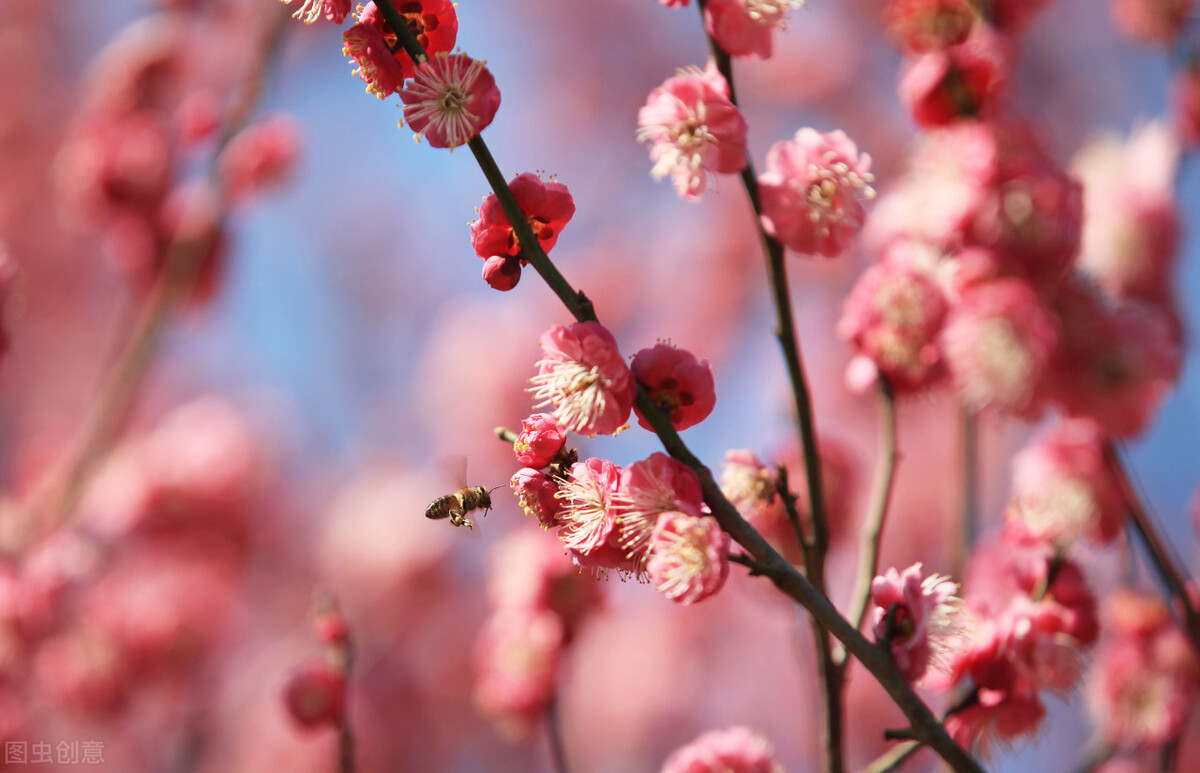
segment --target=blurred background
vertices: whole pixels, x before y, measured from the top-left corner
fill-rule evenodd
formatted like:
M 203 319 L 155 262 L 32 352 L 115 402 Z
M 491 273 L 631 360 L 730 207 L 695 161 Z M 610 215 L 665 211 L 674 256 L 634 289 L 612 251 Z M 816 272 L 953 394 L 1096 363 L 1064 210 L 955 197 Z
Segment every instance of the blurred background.
M 333 770 L 333 732 L 302 732 L 285 713 L 281 695 L 292 667 L 320 651 L 309 624 L 312 589 L 322 586 L 338 599 L 359 647 L 349 704 L 364 771 L 550 771 L 540 728 L 513 739 L 472 707 L 472 652 L 488 612 L 488 556 L 507 533 L 536 529 L 503 488 L 477 539 L 421 516 L 426 503 L 462 484 L 445 471 L 452 457 L 466 456 L 470 485 L 502 486 L 518 466 L 492 428 L 518 425 L 532 408 L 524 387 L 538 357 L 537 336 L 569 316 L 531 271 L 511 293 L 498 294 L 483 283 L 467 227 L 489 188 L 468 151 L 435 151 L 397 127 L 398 103 L 367 96 L 341 51 L 340 27 L 290 23 L 264 85 L 261 110 L 294 115 L 302 137 L 301 159 L 286 184 L 232 213 L 222 273 L 209 300 L 191 305 L 172 322 L 125 435 L 85 493 L 78 515 L 89 538 L 54 541 L 0 583 L 0 608 L 9 618 L 0 649 L 0 738 L 49 742 L 100 739 L 112 770 Z M 708 55 L 698 12 L 642 0 L 589 3 L 461 0 L 458 47 L 488 62 L 504 101 L 485 137 L 506 176 L 544 169 L 569 187 L 578 208 L 553 253 L 563 273 L 590 296 L 627 355 L 664 338 L 712 362 L 719 397 L 714 414 L 683 437 L 711 467 L 730 449 L 750 448 L 766 459 L 789 453 L 789 399 L 751 213 L 736 178 L 726 177 L 697 205 L 650 179 L 647 148 L 635 142 L 636 113 L 649 91 L 684 65 L 703 65 Z M 215 88 L 244 62 L 277 3 L 265 1 L 4 0 L 0 41 L 0 246 L 17 269 L 4 311 L 11 346 L 0 372 L 0 468 L 11 500 L 20 500 L 64 452 L 97 392 L 141 297 L 112 262 L 112 245 L 78 223 L 77 201 L 63 195 L 64 147 L 87 103 L 107 87 L 98 59 L 139 46 L 126 27 L 169 6 L 205 19 L 205 33 L 171 39 L 208 59 Z M 815 770 L 814 679 L 806 620 L 767 586 L 734 573 L 723 594 L 692 609 L 675 606 L 643 584 L 606 581 L 607 607 L 587 622 L 559 674 L 563 736 L 574 771 L 656 771 L 670 751 L 707 729 L 745 723 L 766 734 L 788 771 Z M 881 33 L 880 2 L 812 0 L 777 38 L 775 58 L 734 67 L 754 160 L 802 126 L 845 130 L 873 159 L 878 189 L 899 178 L 916 128 L 895 92 L 902 57 Z M 1062 164 L 1099 133 L 1125 135 L 1167 112 L 1169 64 L 1163 52 L 1125 43 L 1095 0 L 1055 0 L 1022 37 L 1011 108 L 1036 126 L 1049 153 Z M 849 350 L 834 331 L 844 297 L 870 256 L 853 251 L 837 261 L 790 256 L 795 307 L 821 434 L 843 450 L 846 532 L 864 508 L 875 457 L 875 403 L 843 386 Z M 959 430 L 954 402 L 936 394 L 902 402 L 899 417 L 902 464 L 882 564 L 947 570 L 957 529 Z M 1189 337 L 1185 373 L 1149 431 L 1129 447 L 1133 470 L 1181 560 L 1194 566 L 1195 541 L 1188 512 L 1200 465 L 1192 446 L 1200 420 L 1200 384 Z M 1063 771 L 1090 733 L 1076 702 L 1055 706 L 1048 730 L 992 762 L 998 770 Z M 1008 495 L 1010 456 L 1037 427 L 1007 417 L 982 422 L 981 529 L 997 526 Z M 860 766 L 883 751 L 879 730 L 903 719 L 860 672 L 849 687 L 850 762 Z M 1186 324 L 1200 283 L 1191 225 L 1200 206 L 1200 175 L 1186 155 L 1177 188 L 1185 232 L 1177 285 Z M 625 465 L 658 450 L 655 437 L 636 427 L 618 437 L 581 441 L 580 451 Z M 834 591 L 847 594 L 856 556 L 851 546 L 832 556 Z M 147 512 L 165 510 L 195 518 L 146 528 Z M 201 151 L 178 174 L 200 174 Z M 152 499 L 183 490 L 183 504 Z

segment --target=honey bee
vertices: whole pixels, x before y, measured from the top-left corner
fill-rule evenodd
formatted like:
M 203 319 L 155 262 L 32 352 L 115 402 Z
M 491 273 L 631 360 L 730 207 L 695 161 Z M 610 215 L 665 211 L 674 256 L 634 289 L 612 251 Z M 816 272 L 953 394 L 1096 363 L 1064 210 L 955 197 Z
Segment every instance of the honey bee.
M 456 526 L 465 526 L 470 529 L 474 529 L 475 523 L 465 516 L 478 509 L 482 509 L 486 512 L 492 508 L 491 492 L 483 486 L 474 487 L 465 487 L 454 493 L 444 495 L 437 498 L 429 504 L 425 512 L 425 516 L 430 519 L 442 519 L 449 518 L 451 523 Z

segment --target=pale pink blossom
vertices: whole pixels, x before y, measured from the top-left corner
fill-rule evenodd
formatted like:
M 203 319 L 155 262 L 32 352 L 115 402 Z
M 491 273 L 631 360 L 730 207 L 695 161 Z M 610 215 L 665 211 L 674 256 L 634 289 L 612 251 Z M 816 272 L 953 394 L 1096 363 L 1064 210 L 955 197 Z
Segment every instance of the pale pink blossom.
M 586 554 L 603 546 L 615 528 L 618 504 L 616 497 L 622 474 L 621 468 L 606 460 L 594 458 L 572 465 L 569 477 L 560 487 L 557 497 L 562 505 L 557 519 L 560 525 L 559 536 L 568 549 Z
M 337 24 L 341 24 L 350 12 L 352 5 L 351 0 L 302 0 L 293 14 L 293 18 L 299 19 L 307 24 L 311 24 L 323 17 Z M 280 0 L 287 5 L 295 0 Z
M 1121 534 L 1125 521 L 1124 499 L 1108 467 L 1103 450 L 1104 437 L 1095 425 L 1086 421 L 1063 421 L 1013 457 L 1013 500 L 1006 514 L 1010 521 L 1018 522 L 1033 536 L 1067 546 L 1083 535 L 1102 543 L 1108 543 Z
M 957 585 L 944 576 L 936 574 L 924 575 L 921 563 L 916 563 L 900 573 L 894 567 L 872 581 L 871 594 L 870 626 L 876 641 L 887 646 L 894 662 L 907 680 L 914 682 L 922 678 L 930 666 L 944 667 L 943 656 L 952 647 L 959 630 L 958 612 L 961 601 L 955 596 Z
M 500 105 L 500 92 L 485 63 L 461 54 L 439 54 L 420 64 L 410 85 L 399 92 L 404 105 L 404 120 L 413 131 L 426 137 L 432 147 L 452 149 L 469 141 L 490 124 Z
M 498 609 L 488 621 L 476 645 L 474 661 L 475 681 L 473 696 L 476 707 L 500 726 L 507 735 L 518 737 L 525 735 L 537 722 L 554 694 L 564 642 L 563 624 L 558 615 L 546 609 L 511 606 Z
M 947 48 L 965 40 L 975 23 L 975 10 L 970 0 L 890 0 L 884 11 L 884 19 L 889 32 L 902 48 L 909 52 L 924 53 Z
M 1033 415 L 1041 408 L 1041 384 L 1048 370 L 1058 339 L 1054 317 L 1028 283 L 1015 279 L 1005 279 L 981 284 L 968 290 L 950 312 L 942 337 L 943 352 L 960 398 L 974 410 L 990 408 L 1022 415 Z
M 709 515 L 696 516 L 678 512 L 668 512 L 660 515 L 648 543 L 649 552 L 646 564 L 646 571 L 655 589 L 671 600 L 681 604 L 688 605 L 701 601 L 717 593 L 723 585 L 729 572 L 728 555 L 731 539 L 720 527 L 715 518 Z
M 573 323 L 570 327 L 555 325 L 541 337 L 542 358 L 538 363 L 538 374 L 530 379 L 536 407 L 553 406 L 555 420 L 561 429 L 582 434 L 614 434 L 625 426 L 631 412 L 636 390 L 635 383 L 611 333 L 599 323 L 589 322 Z
M 783 773 L 783 768 L 774 758 L 774 748 L 764 736 L 742 725 L 725 729 L 706 732 L 673 753 L 664 763 L 661 773 Z
M 1181 147 L 1179 139 L 1165 124 L 1154 122 L 1135 130 L 1126 141 L 1114 136 L 1103 136 L 1089 143 L 1072 158 L 1071 170 L 1083 183 L 1085 215 L 1077 269 L 1096 281 L 1110 296 L 1139 298 L 1154 303 L 1172 305 L 1181 225 L 1175 198 L 1175 177 L 1178 171 Z
M 645 560 L 651 536 L 662 513 L 679 511 L 698 516 L 704 507 L 699 479 L 689 466 L 659 451 L 647 459 L 629 465 L 622 473 L 620 486 L 615 498 L 618 508 L 617 524 L 618 530 L 618 545 L 639 569 Z
M 755 59 L 767 59 L 771 57 L 773 48 L 773 32 L 785 28 L 790 10 L 804 6 L 804 0 L 710 0 L 704 6 L 706 27 L 709 34 L 727 54 Z
M 515 473 L 510 481 L 510 485 L 518 499 L 520 505 L 526 514 L 535 517 L 544 529 L 552 528 L 559 525 L 558 514 L 562 504 L 557 496 L 558 492 L 558 485 L 553 477 L 536 469 L 530 468 L 522 468 Z
M 870 155 L 859 153 L 855 144 L 841 131 L 822 133 L 810 128 L 801 128 L 791 141 L 775 143 L 768 152 L 765 172 L 758 179 L 763 212 L 762 221 L 767 232 L 796 252 L 834 257 L 839 255 L 866 222 L 863 201 L 874 197 Z
M 948 311 L 947 303 L 942 289 L 929 274 L 908 262 L 885 260 L 871 266 L 862 274 L 846 299 L 838 326 L 838 333 L 900 392 L 919 389 L 937 382 L 946 373 L 938 340 Z
M 669 417 L 671 425 L 680 432 L 704 420 L 712 411 L 716 401 L 714 380 L 711 366 L 707 360 L 698 360 L 692 353 L 665 343 L 658 343 L 654 347 L 640 350 L 633 358 L 631 368 L 634 379 L 645 388 L 651 400 Z M 635 408 L 640 426 L 650 430 L 654 429 L 643 415 Z
M 564 643 L 570 643 L 584 619 L 601 607 L 604 601 L 600 584 L 586 574 L 580 572 L 559 545 L 536 530 L 520 529 L 507 533 L 492 549 L 489 556 L 487 580 L 487 594 L 492 609 L 524 608 L 536 611 L 548 610 L 558 615 L 563 625 Z
M 715 174 L 734 174 L 746 166 L 746 122 L 737 107 L 730 101 L 728 84 L 711 60 L 704 71 L 694 67 L 679 72 L 652 91 L 638 114 L 638 141 L 651 143 L 652 177 L 657 180 L 670 176 L 679 194 L 687 200 L 699 200 Z
M 761 508 L 772 504 L 775 500 L 775 485 L 773 473 L 753 452 L 747 449 L 726 451 L 720 483 L 722 492 L 744 517 L 751 521 L 753 514 Z
M 522 420 L 520 432 L 513 445 L 517 460 L 523 467 L 540 468 L 546 467 L 564 446 L 566 438 L 564 431 L 559 428 L 551 414 L 539 413 Z
M 1124 591 L 1112 597 L 1106 604 L 1107 637 L 1097 649 L 1088 683 L 1088 707 L 1106 740 L 1117 746 L 1158 746 L 1178 738 L 1200 695 L 1200 660 L 1187 636 L 1171 619 L 1168 609 L 1161 601 Z
M 280 187 L 289 180 L 299 160 L 302 143 L 299 125 L 294 118 L 283 114 L 262 119 L 246 127 L 233 137 L 222 152 L 219 161 L 219 170 L 228 195 L 236 200 Z

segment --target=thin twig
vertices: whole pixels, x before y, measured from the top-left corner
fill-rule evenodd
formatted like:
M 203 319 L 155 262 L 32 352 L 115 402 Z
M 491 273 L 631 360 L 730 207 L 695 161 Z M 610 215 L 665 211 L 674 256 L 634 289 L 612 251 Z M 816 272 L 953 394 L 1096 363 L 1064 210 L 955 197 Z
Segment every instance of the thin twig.
M 873 483 L 870 508 L 862 533 L 862 553 L 849 619 L 857 629 L 861 629 L 870 598 L 871 584 L 877 574 L 883 531 L 894 481 L 897 457 L 895 400 L 890 384 L 881 377 L 880 382 L 880 455 L 876 469 L 876 477 Z
M 907 761 L 922 748 L 922 744 L 914 741 L 905 741 L 893 747 L 863 768 L 859 773 L 890 773 L 897 770 Z
M 557 699 L 552 698 L 545 709 L 545 719 L 547 736 L 554 773 L 569 773 L 564 748 Z
M 961 440 L 960 532 L 952 543 L 949 564 L 951 577 L 962 578 L 967 558 L 976 538 L 978 512 L 979 450 L 979 418 L 975 412 L 964 405 L 959 408 Z
M 1200 616 L 1188 590 L 1191 583 L 1185 572 L 1179 568 L 1175 558 L 1163 540 L 1152 518 L 1143 504 L 1127 472 L 1119 451 L 1112 441 L 1104 443 L 1104 453 L 1110 469 L 1123 496 L 1135 530 L 1139 534 L 1156 572 L 1181 611 L 1188 634 L 1196 648 L 1200 650 Z
M 808 610 L 813 619 L 844 644 L 847 648 L 881 684 L 912 724 L 915 737 L 930 746 L 959 773 L 983 773 L 983 769 L 976 760 L 952 739 L 930 709 L 916 694 L 885 653 L 862 637 L 836 609 L 824 593 L 786 561 L 738 512 L 722 492 L 712 473 L 683 442 L 667 417 L 639 383 L 634 404 L 652 426 L 669 454 L 692 468 L 700 480 L 704 499 L 723 529 L 748 552 L 777 587 Z M 538 245 L 484 141 L 478 136 L 471 140 L 470 147 L 505 210 L 525 256 L 577 320 L 597 320 L 592 304 L 569 284 Z M 406 51 L 418 62 L 426 55 L 419 43 L 403 23 L 390 0 L 376 0 L 376 4 L 397 33 Z M 815 469 L 808 482 L 820 489 L 820 474 Z M 813 497 L 809 505 L 819 509 L 821 499 Z

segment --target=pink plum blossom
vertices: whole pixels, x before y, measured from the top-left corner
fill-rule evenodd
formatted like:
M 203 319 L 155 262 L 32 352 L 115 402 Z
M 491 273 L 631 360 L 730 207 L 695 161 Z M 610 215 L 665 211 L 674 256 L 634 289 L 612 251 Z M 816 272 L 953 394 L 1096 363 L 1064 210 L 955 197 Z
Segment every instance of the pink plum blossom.
M 911 62 L 903 74 L 899 88 L 901 99 L 909 107 L 915 121 L 923 127 L 941 126 L 965 119 L 983 118 L 991 115 L 1002 92 L 1008 68 L 1000 35 L 977 32 L 965 41 L 951 47 L 926 53 Z
M 452 0 L 405 0 L 392 3 L 428 56 L 432 57 L 453 51 L 457 37 L 458 21 L 455 5 Z M 359 7 L 357 22 L 375 27 L 382 34 L 386 46 L 401 69 L 403 79 L 414 79 L 416 72 L 413 61 L 374 2 L 372 0 Z
M 1042 386 L 1058 341 L 1055 319 L 1028 283 L 1013 278 L 981 284 L 965 292 L 950 313 L 942 337 L 943 351 L 957 390 L 965 404 L 976 410 L 991 408 L 1023 415 L 1035 414 L 1041 406 Z
M 962 42 L 969 35 L 975 20 L 975 10 L 969 0 L 890 0 L 884 11 L 884 20 L 891 35 L 905 51 L 916 53 L 924 53 L 944 49 Z
M 716 594 L 723 585 L 729 572 L 728 557 L 730 539 L 713 517 L 708 515 L 696 516 L 678 512 L 668 512 L 660 515 L 648 542 L 649 553 L 646 565 L 646 571 L 655 589 L 671 600 L 684 605 L 696 603 Z
M 553 697 L 564 643 L 563 625 L 558 615 L 546 609 L 510 606 L 501 609 L 491 616 L 477 643 L 474 661 L 475 680 L 474 701 L 480 712 L 497 722 L 508 735 L 518 738 L 529 732 Z
M 555 245 L 560 234 L 575 212 L 573 198 L 565 185 L 553 179 L 545 181 L 533 173 L 525 172 L 509 181 L 510 189 L 543 251 L 549 253 Z M 479 257 L 486 259 L 499 255 L 521 257 L 521 247 L 497 196 L 493 193 L 486 198 L 479 211 L 479 218 L 471 224 L 471 239 L 473 248 Z
M 1110 0 L 1110 10 L 1114 26 L 1124 36 L 1132 41 L 1148 45 L 1161 44 L 1168 47 L 1174 44 L 1179 35 L 1188 23 L 1194 4 L 1194 0 Z
M 519 503 L 526 514 L 535 517 L 544 529 L 559 526 L 558 513 L 562 505 L 557 496 L 558 486 L 554 478 L 545 473 L 533 468 L 522 468 L 515 473 L 510 481 L 510 485 L 518 499 Z
M 307 24 L 311 24 L 323 17 L 337 24 L 341 24 L 350 12 L 352 7 L 351 0 L 302 0 L 293 14 L 293 18 L 299 19 Z M 295 0 L 280 0 L 286 4 L 289 4 Z
M 700 200 L 712 175 L 737 173 L 746 166 L 746 122 L 737 107 L 730 101 L 728 84 L 711 60 L 704 71 L 694 67 L 679 72 L 652 91 L 638 114 L 638 141 L 651 143 L 652 177 L 657 180 L 670 176 L 679 194 L 687 200 Z
M 619 508 L 618 520 L 619 546 L 638 568 L 644 563 L 652 534 L 662 513 L 679 511 L 698 516 L 704 507 L 699 479 L 687 465 L 658 451 L 646 460 L 633 463 L 624 470 L 615 500 Z
M 328 662 L 322 659 L 315 659 L 298 668 L 290 677 L 284 690 L 284 703 L 289 714 L 295 722 L 306 729 L 327 726 L 337 726 L 343 719 L 345 707 L 345 675 L 331 666 Z
M 946 373 L 939 343 L 948 305 L 942 289 L 929 274 L 908 262 L 886 259 L 869 267 L 862 275 L 846 299 L 838 331 L 870 365 L 873 371 L 884 376 L 893 387 L 902 391 L 919 389 L 934 383 Z
M 688 744 L 675 751 L 664 763 L 661 773 L 782 773 L 783 768 L 774 758 L 774 748 L 764 736 L 742 725 L 725 729 L 710 731 L 701 735 Z
M 494 255 L 485 259 L 482 271 L 482 275 L 486 283 L 494 289 L 502 292 L 511 290 L 518 284 L 522 271 L 521 259 L 505 255 Z
M 522 420 L 520 432 L 513 445 L 517 460 L 523 467 L 540 468 L 546 467 L 565 445 L 565 434 L 555 422 L 551 414 L 539 413 Z
M 796 252 L 833 257 L 838 256 L 866 222 L 862 201 L 874 198 L 870 155 L 859 154 L 856 146 L 843 131 L 823 133 L 810 128 L 801 128 L 791 141 L 775 143 L 768 152 L 765 172 L 758 179 L 763 212 L 762 221 L 767 232 Z
M 379 26 L 370 23 L 360 22 L 353 25 L 343 32 L 343 54 L 354 60 L 358 67 L 352 72 L 367 84 L 366 91 L 382 100 L 402 89 L 405 78 L 404 70 L 400 63 L 395 59 Z
M 432 147 L 452 149 L 469 141 L 490 124 L 500 105 L 500 92 L 484 63 L 462 54 L 437 54 L 419 65 L 411 84 L 399 92 L 404 105 L 404 120 L 415 133 L 425 136 Z
M 790 10 L 803 6 L 803 0 L 709 0 L 704 7 L 705 24 L 709 34 L 725 52 L 733 56 L 755 59 L 767 59 L 771 57 L 773 48 L 773 31 L 785 27 Z
M 1067 546 L 1083 535 L 1105 544 L 1121 534 L 1125 521 L 1124 499 L 1108 467 L 1103 448 L 1105 439 L 1096 426 L 1088 421 L 1066 421 L 1058 424 L 1013 458 L 1013 500 L 1006 515 L 1009 519 L 1021 524 L 1033 536 Z
M 603 546 L 615 528 L 617 511 L 617 492 L 621 481 L 622 469 L 606 460 L 592 457 L 584 462 L 576 463 L 572 466 L 568 480 L 562 484 L 557 496 L 561 504 L 561 509 L 558 515 L 560 526 L 559 536 L 568 549 L 586 554 Z
M 626 424 L 632 409 L 636 388 L 631 372 L 621 356 L 614 338 L 608 330 L 597 322 L 573 323 L 570 327 L 555 325 L 541 336 L 542 358 L 538 363 L 538 374 L 530 379 L 536 407 L 554 406 L 553 416 L 561 429 L 582 434 L 614 434 Z
M 1167 606 L 1158 600 L 1123 591 L 1112 597 L 1106 604 L 1107 636 L 1096 650 L 1088 685 L 1088 706 L 1106 740 L 1118 746 L 1157 746 L 1178 738 L 1200 695 L 1200 660 L 1187 636 L 1171 619 Z
M 654 347 L 640 350 L 633 358 L 631 368 L 634 379 L 645 388 L 651 399 L 668 416 L 673 427 L 681 431 L 702 421 L 711 413 L 716 401 L 714 381 L 711 366 L 706 359 L 698 361 L 692 353 L 665 343 L 658 343 Z M 652 426 L 641 413 L 637 411 L 639 425 L 652 431 Z
M 909 682 L 919 681 L 931 665 L 943 665 L 938 658 L 953 645 L 951 641 L 958 631 L 957 616 L 960 600 L 954 596 L 958 585 L 938 574 L 924 575 L 921 563 L 916 563 L 900 573 L 893 568 L 872 580 L 870 622 L 876 641 L 887 646 L 895 663 Z

